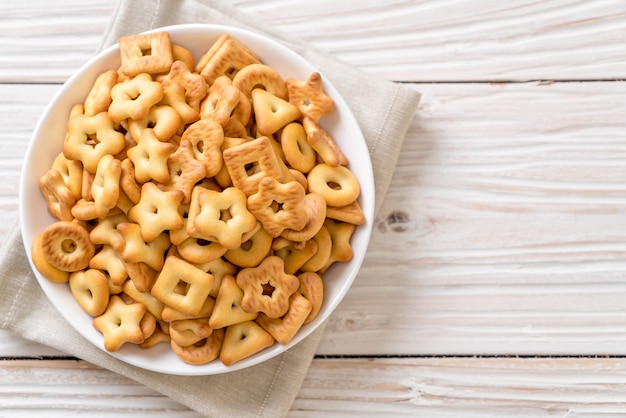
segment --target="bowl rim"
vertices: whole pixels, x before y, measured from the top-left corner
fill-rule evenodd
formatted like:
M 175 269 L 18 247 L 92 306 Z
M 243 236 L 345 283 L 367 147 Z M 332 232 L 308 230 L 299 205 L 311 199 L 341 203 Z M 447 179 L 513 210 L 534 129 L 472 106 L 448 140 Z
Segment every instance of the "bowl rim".
M 57 112 L 56 106 L 85 75 L 88 70 L 119 50 L 119 43 L 111 45 L 92 57 L 71 75 L 47 104 L 30 137 L 20 176 L 18 213 L 21 233 L 27 257 L 36 278 L 47 298 L 69 325 L 90 343 L 96 346 L 100 351 L 131 365 L 150 371 L 176 375 L 209 375 L 227 373 L 256 365 L 283 353 L 303 340 L 325 323 L 345 296 L 355 279 L 364 259 L 371 235 L 374 217 L 374 181 L 371 157 L 364 137 L 357 120 L 344 98 L 326 77 L 309 61 L 291 49 L 267 35 L 249 30 L 225 25 L 195 23 L 163 26 L 142 33 L 166 31 L 175 38 L 178 34 L 197 31 L 206 32 L 215 37 L 222 33 L 228 33 L 235 38 L 253 39 L 257 42 L 268 46 L 287 62 L 296 62 L 322 74 L 325 91 L 345 113 L 340 115 L 342 122 L 351 126 L 351 131 L 365 153 L 360 154 L 358 179 L 362 187 L 360 201 L 367 223 L 358 226 L 360 247 L 351 261 L 347 263 L 350 267 L 348 276 L 343 278 L 342 285 L 331 300 L 324 300 L 324 311 L 311 323 L 299 330 L 291 342 L 283 346 L 276 342 L 269 348 L 229 366 L 223 365 L 218 359 L 204 365 L 195 366 L 187 365 L 181 361 L 183 370 L 177 370 L 150 362 L 139 361 L 122 349 L 117 352 L 108 352 L 102 347 L 100 334 L 100 344 L 94 343 L 93 333 L 86 335 L 86 330 L 72 322 L 67 309 L 55 295 L 54 287 L 65 286 L 70 294 L 67 284 L 55 284 L 42 277 L 32 263 L 30 244 L 34 235 L 27 221 L 28 200 L 33 185 L 30 170 L 42 133 L 51 117 Z

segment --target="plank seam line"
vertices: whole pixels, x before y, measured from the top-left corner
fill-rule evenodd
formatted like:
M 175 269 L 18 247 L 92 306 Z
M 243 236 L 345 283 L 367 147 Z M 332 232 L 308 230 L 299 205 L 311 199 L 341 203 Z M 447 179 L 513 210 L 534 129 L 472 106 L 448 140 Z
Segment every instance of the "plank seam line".
M 608 354 L 604 355 L 596 354 L 564 354 L 560 355 L 550 354 L 468 354 L 446 354 L 442 355 L 438 354 L 395 354 L 357 355 L 343 354 L 329 355 L 319 354 L 314 356 L 314 359 L 321 360 L 362 359 L 446 359 L 463 358 L 486 359 L 626 359 L 626 354 Z M 0 356 L 0 361 L 82 361 L 81 359 L 73 356 L 53 355 L 43 355 L 41 356 Z

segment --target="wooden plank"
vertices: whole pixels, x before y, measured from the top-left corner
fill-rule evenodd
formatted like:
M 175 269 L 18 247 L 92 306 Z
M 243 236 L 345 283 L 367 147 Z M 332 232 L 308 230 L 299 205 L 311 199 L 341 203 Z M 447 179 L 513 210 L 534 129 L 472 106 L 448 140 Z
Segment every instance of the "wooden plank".
M 626 83 L 603 83 L 454 84 L 414 85 L 424 93 L 422 104 L 408 134 L 388 197 L 376 222 L 365 264 L 350 291 L 330 321 L 318 352 L 328 354 L 626 354 L 626 287 L 623 282 L 626 242 L 624 169 L 626 118 Z M 13 143 L 7 150 L 5 209 L 0 214 L 0 233 L 6 233 L 17 212 L 18 171 L 28 138 L 42 108 L 59 86 L 0 85 L 1 97 L 18 97 L 18 92 L 29 91 L 22 101 L 0 111 L 0 123 L 7 128 L 0 133 L 0 144 Z M 20 349 L 7 335 L 0 334 L 0 354 L 20 354 Z
M 319 352 L 367 354 L 395 353 L 446 354 L 525 354 L 548 353 L 589 354 L 624 353 L 626 345 L 626 288 L 623 283 L 626 242 L 624 169 L 625 83 L 567 83 L 543 85 L 534 83 L 499 85 L 416 85 L 424 94 L 420 109 L 405 142 L 389 194 L 377 221 L 366 259 L 354 285 L 330 321 Z
M 330 417 L 397 416 L 448 417 L 526 417 L 551 416 L 566 417 L 623 416 L 626 412 L 626 362 L 622 359 L 592 358 L 539 358 L 535 359 L 495 358 L 405 358 L 401 359 L 314 359 L 288 417 L 326 416 Z M 158 393 L 119 375 L 82 362 L 66 361 L 0 361 L 0 406 L 4 417 L 63 417 L 70 413 L 127 417 L 143 414 L 159 417 L 194 417 L 199 416 Z
M 603 0 L 588 2 L 565 0 L 542 1 L 522 0 L 509 1 L 485 0 L 477 4 L 460 0 L 402 1 L 396 0 L 380 1 L 339 2 L 332 0 L 309 1 L 301 0 L 242 1 L 232 2 L 235 6 L 284 33 L 306 40 L 316 47 L 381 78 L 403 81 L 516 81 L 547 79 L 603 80 L 622 79 L 626 71 L 625 52 L 622 29 L 626 24 L 626 3 L 619 0 Z M 29 0 L 28 2 L 8 1 L 0 3 L 0 82 L 62 82 L 94 54 L 115 4 L 115 0 L 95 0 L 88 2 L 68 0 L 61 9 L 53 2 L 42 0 Z

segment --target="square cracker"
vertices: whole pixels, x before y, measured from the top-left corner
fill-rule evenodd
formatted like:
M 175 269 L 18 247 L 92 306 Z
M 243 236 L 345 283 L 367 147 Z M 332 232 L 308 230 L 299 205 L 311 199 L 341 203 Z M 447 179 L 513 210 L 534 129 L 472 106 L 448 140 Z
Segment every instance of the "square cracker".
M 240 69 L 248 65 L 253 64 L 260 63 L 259 59 L 255 54 L 242 44 L 228 35 L 222 35 L 215 43 L 200 59 L 196 67 L 196 69 L 205 79 L 210 86 L 220 76 L 225 75 L 232 79 Z
M 153 74 L 167 72 L 170 68 L 173 62 L 172 48 L 168 32 L 155 32 L 157 33 L 142 34 L 127 36 L 123 36 L 119 38 L 121 62 L 120 70 L 125 74 L 133 77 L 141 73 Z

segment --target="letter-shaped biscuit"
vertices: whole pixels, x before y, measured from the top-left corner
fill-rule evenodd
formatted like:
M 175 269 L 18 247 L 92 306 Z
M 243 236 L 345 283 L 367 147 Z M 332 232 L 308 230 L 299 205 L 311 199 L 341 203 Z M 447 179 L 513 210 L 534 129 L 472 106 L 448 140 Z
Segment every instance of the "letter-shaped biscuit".
M 153 269 L 158 271 L 162 268 L 164 261 L 164 254 L 167 249 L 171 245 L 168 237 L 165 232 L 161 233 L 158 237 L 147 243 L 143 238 L 140 224 L 129 222 L 121 222 L 116 227 L 124 239 L 124 244 L 115 250 L 124 262 L 130 264 L 145 263 Z
M 288 91 L 285 82 L 276 70 L 266 65 L 260 64 L 251 64 L 241 69 L 235 76 L 232 81 L 232 85 L 245 94 L 248 99 L 251 99 L 253 89 L 260 88 L 277 97 L 284 100 L 288 100 Z
M 328 206 L 334 206 L 339 207 L 347 205 L 355 201 L 360 193 L 360 185 L 355 175 L 347 168 L 343 166 L 332 166 L 328 164 L 318 164 L 309 173 L 307 178 L 310 192 L 319 194 L 324 198 Z
M 144 129 L 149 127 L 153 129 L 155 136 L 161 141 L 167 141 L 175 135 L 182 123 L 182 119 L 178 112 L 171 106 L 160 104 L 151 107 L 146 117 L 140 120 L 129 120 L 128 125 L 128 129 L 134 141 L 138 142 Z
M 119 184 L 121 173 L 121 161 L 115 158 L 111 155 L 105 155 L 98 164 L 91 188 L 91 192 L 95 205 L 96 215 L 100 218 L 106 217 L 110 210 L 116 206 L 120 195 Z
M 208 95 L 203 101 L 201 105 L 201 112 L 202 118 L 214 118 L 220 125 L 225 126 L 230 118 L 233 111 L 238 104 L 241 98 L 241 93 L 237 88 L 232 85 L 232 80 L 226 76 L 219 76 L 211 86 L 209 90 Z
M 308 240 L 303 243 L 297 243 L 305 245 L 300 248 L 296 248 L 296 244 L 282 237 L 281 237 L 274 240 L 272 247 L 274 250 L 276 255 L 282 258 L 285 264 L 285 272 L 289 274 L 294 274 L 310 259 L 317 253 L 318 249 L 317 242 L 313 239 Z
M 304 324 L 311 322 L 318 314 L 322 304 L 324 295 L 324 286 L 322 278 L 319 274 L 312 272 L 304 272 L 297 276 L 301 284 L 297 292 L 311 302 L 312 308 L 309 314 L 305 320 Z
M 180 359 L 189 364 L 199 365 L 208 363 L 216 359 L 220 355 L 220 351 L 222 347 L 225 333 L 223 329 L 217 329 L 212 332 L 211 335 L 204 339 L 199 343 L 187 346 L 179 346 L 172 338 L 171 343 L 172 349 Z
M 81 161 L 67 159 L 61 151 L 53 161 L 52 168 L 60 173 L 66 186 L 67 186 L 76 200 L 80 199 L 82 196 L 82 183 L 83 169 Z
M 118 73 L 114 70 L 110 70 L 100 74 L 97 78 L 84 103 L 84 114 L 87 116 L 92 116 L 96 114 L 107 110 L 111 102 L 111 90 L 118 81 Z
M 183 192 L 184 196 L 182 203 L 186 204 L 190 203 L 192 190 L 196 183 L 206 177 L 206 165 L 195 159 L 193 153 L 192 145 L 188 138 L 180 141 L 179 146 L 175 152 L 169 156 L 167 163 L 169 174 L 169 180 L 162 185 L 163 190 L 179 190 Z
M 112 284 L 116 286 L 120 286 L 125 282 L 128 277 L 128 273 L 125 264 L 111 245 L 104 245 L 91 259 L 88 266 L 92 269 L 98 269 L 106 272 L 107 273 Z
M 282 232 L 281 236 L 295 242 L 301 242 L 306 241 L 314 237 L 319 231 L 321 229 L 326 218 L 326 203 L 323 197 L 315 193 L 308 193 L 304 199 L 304 203 L 307 213 L 307 222 L 304 228 L 298 230 L 286 229 Z
M 69 272 L 61 270 L 51 265 L 45 258 L 41 245 L 41 241 L 43 234 L 42 232 L 35 237 L 31 246 L 31 255 L 34 266 L 45 278 L 55 283 L 66 283 L 69 279 Z
M 272 241 L 271 235 L 263 228 L 259 228 L 249 239 L 244 241 L 240 247 L 233 249 L 227 251 L 224 255 L 225 258 L 232 263 L 240 267 L 252 267 L 256 266 L 267 256 L 271 249 Z
M 325 163 L 332 166 L 347 165 L 348 161 L 347 157 L 343 153 L 330 134 L 319 126 L 314 120 L 308 117 L 304 117 L 302 121 L 303 126 L 307 134 L 307 140 L 311 146 L 319 155 Z

